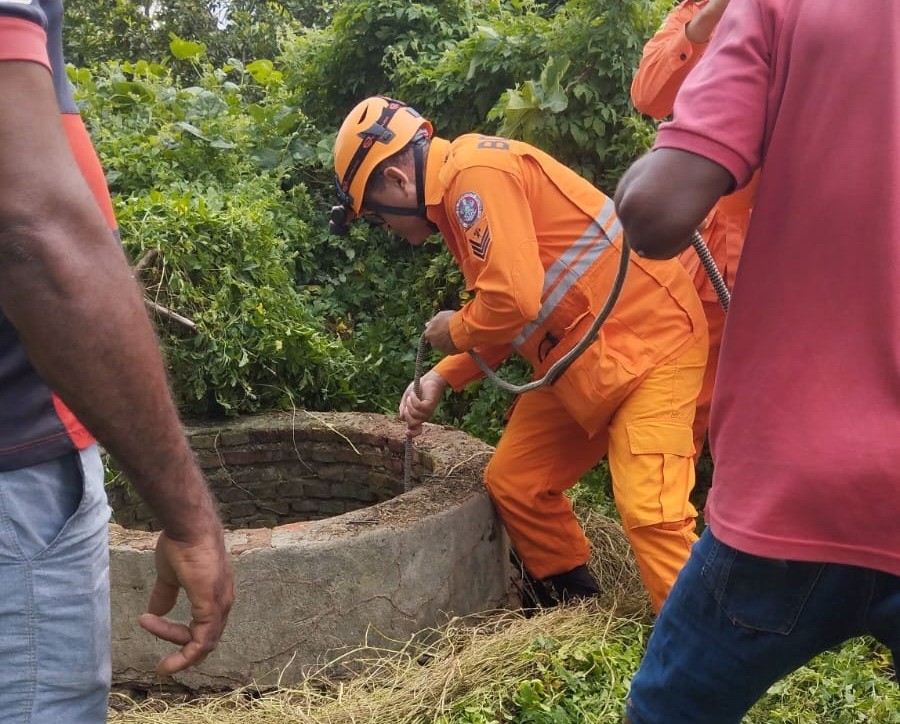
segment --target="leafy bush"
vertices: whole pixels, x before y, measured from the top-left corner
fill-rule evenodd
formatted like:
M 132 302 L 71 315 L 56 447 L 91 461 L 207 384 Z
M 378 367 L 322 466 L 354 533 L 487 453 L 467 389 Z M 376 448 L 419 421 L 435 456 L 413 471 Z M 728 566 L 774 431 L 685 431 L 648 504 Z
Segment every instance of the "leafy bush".
M 227 192 L 198 184 L 132 197 L 120 216 L 124 236 L 161 250 L 161 263 L 154 269 L 149 285 L 165 306 L 174 307 L 198 324 L 198 333 L 187 339 L 179 330 L 167 335 L 168 357 L 182 406 L 192 412 L 235 412 L 280 407 L 292 403 L 315 409 L 345 407 L 355 364 L 337 339 L 324 333 L 305 296 L 294 288 L 290 267 L 292 254 L 285 239 L 279 235 L 272 195 L 263 185 L 245 183 L 230 188 Z
M 92 73 L 83 69 L 73 73 L 116 203 L 123 244 L 135 260 L 152 248 L 161 251 L 158 259 L 143 277 L 156 301 L 196 322 L 196 334 L 168 322 L 162 326 L 174 388 L 183 410 L 195 414 L 238 413 L 294 404 L 312 408 L 339 408 L 355 401 L 350 386 L 358 365 L 341 343 L 314 314 L 308 292 L 296 289 L 295 261 L 309 233 L 308 221 L 316 212 L 302 184 L 281 190 L 282 165 L 290 160 L 291 138 L 306 131 L 302 116 L 285 104 L 271 73 L 256 73 L 269 87 L 256 81 L 251 69 L 205 70 L 196 86 L 181 86 L 162 65 L 111 63 Z M 287 149 L 275 160 L 265 151 L 274 144 Z M 247 95 L 261 98 L 256 104 L 245 104 Z
M 319 30 L 304 32 L 285 44 L 284 59 L 290 84 L 296 88 L 301 106 L 323 128 L 335 128 L 356 102 L 370 95 L 398 92 L 392 79 L 395 64 L 402 58 L 413 62 L 441 52 L 466 36 L 475 9 L 480 3 L 469 0 L 448 0 L 438 3 L 409 2 L 405 0 L 349 0 L 337 6 L 331 24 Z
M 599 4 L 590 0 L 569 0 L 540 29 L 540 53 L 536 54 L 526 80 L 507 91 L 489 116 L 500 121 L 499 133 L 524 139 L 544 149 L 610 193 L 618 179 L 633 159 L 649 147 L 655 133 L 655 125 L 632 109 L 628 90 L 644 44 L 671 3 L 655 0 Z
M 94 0 L 65 0 L 66 54 L 69 62 L 78 67 L 116 60 L 164 62 L 169 56 L 169 43 L 173 36 L 203 43 L 207 60 L 218 67 L 235 58 L 245 63 L 262 58 L 274 58 L 278 51 L 279 37 L 290 28 L 326 25 L 331 17 L 334 0 L 230 0 L 226 3 L 215 0 L 115 0 L 99 3 Z
M 326 215 L 333 201 L 331 155 L 334 130 L 352 104 L 367 94 L 389 91 L 417 105 L 448 138 L 472 129 L 507 132 L 531 140 L 609 187 L 616 172 L 648 143 L 653 127 L 630 110 L 626 83 L 643 42 L 665 10 L 661 0 L 638 0 L 603 6 L 581 0 L 547 3 L 524 0 L 455 0 L 439 3 L 286 0 L 269 6 L 238 2 L 210 25 L 211 4 L 200 4 L 193 17 L 179 17 L 182 0 L 164 0 L 152 12 L 134 0 L 122 0 L 94 15 L 77 0 L 67 8 L 70 33 L 82 46 L 85 61 L 116 50 L 147 53 L 142 61 L 97 63 L 71 73 L 115 196 L 125 246 L 134 259 L 152 247 L 164 247 L 160 261 L 143 276 L 161 303 L 196 319 L 201 329 L 196 337 L 167 321 L 162 322 L 176 389 L 185 410 L 196 414 L 249 411 L 272 405 L 345 406 L 394 412 L 399 395 L 412 377 L 416 342 L 426 320 L 437 310 L 459 307 L 461 278 L 448 253 L 435 241 L 416 251 L 382 233 L 356 228 L 346 240 L 328 237 Z M 494 442 L 499 437 L 509 396 L 483 383 L 448 397 L 437 418 Z M 506 372 L 521 380 L 526 374 L 523 364 L 511 363 Z M 96 32 L 109 48 L 88 43 Z

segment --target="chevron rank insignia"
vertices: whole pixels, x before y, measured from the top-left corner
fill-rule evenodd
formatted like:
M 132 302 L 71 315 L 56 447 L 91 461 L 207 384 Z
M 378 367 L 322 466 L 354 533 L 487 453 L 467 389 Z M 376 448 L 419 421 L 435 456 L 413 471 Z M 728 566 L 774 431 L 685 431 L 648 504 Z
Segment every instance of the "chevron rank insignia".
M 472 228 L 467 231 L 466 236 L 475 257 L 483 261 L 486 259 L 491 243 L 491 233 L 489 225 L 485 217 L 483 222 Z

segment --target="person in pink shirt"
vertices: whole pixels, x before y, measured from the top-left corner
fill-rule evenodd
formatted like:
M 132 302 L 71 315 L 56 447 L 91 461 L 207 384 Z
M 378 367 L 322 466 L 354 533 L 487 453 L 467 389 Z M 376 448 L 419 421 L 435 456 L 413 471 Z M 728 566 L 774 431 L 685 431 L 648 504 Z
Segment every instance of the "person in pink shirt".
M 632 80 L 631 97 L 636 109 L 658 120 L 662 120 L 672 115 L 676 96 L 688 73 L 694 68 L 705 53 L 712 35 L 730 0 L 683 0 L 667 17 L 663 26 L 645 45 L 640 63 Z M 741 189 L 720 199 L 698 228 L 728 289 L 732 291 L 754 199 L 757 176 Z M 695 459 L 699 459 L 706 442 L 711 400 L 715 382 L 725 317 L 715 286 L 709 278 L 696 251 L 690 247 L 677 256 L 691 276 L 701 300 L 709 331 L 709 353 L 702 387 L 697 399 L 693 429 L 694 437 Z
M 722 195 L 745 186 L 759 167 L 759 188 L 726 325 L 712 409 L 710 440 L 716 467 L 706 512 L 708 527 L 694 548 L 659 617 L 629 695 L 626 714 L 631 723 L 737 722 L 771 684 L 824 650 L 856 635 L 874 635 L 900 660 L 900 318 L 900 91 L 895 54 L 900 46 L 900 6 L 891 0 L 852 4 L 835 0 L 731 0 L 707 53 L 687 79 L 677 99 L 673 121 L 662 126 L 653 151 L 628 169 L 615 197 L 628 242 L 644 257 L 669 258 L 688 246 L 690 234 Z

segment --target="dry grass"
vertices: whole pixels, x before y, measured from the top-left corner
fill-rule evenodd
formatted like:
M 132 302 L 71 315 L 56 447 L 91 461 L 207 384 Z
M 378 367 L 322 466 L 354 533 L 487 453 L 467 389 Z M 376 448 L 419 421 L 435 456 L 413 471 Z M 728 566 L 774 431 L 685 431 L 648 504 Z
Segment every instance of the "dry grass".
M 624 616 L 650 617 L 652 610 L 649 597 L 640 578 L 632 549 L 619 523 L 588 509 L 578 511 L 580 520 L 586 535 L 591 542 L 592 558 L 589 567 L 602 593 L 600 601 L 603 606 L 615 611 Z
M 577 713 L 552 721 L 618 722 L 627 682 L 623 680 L 634 670 L 641 652 L 637 640 L 645 633 L 649 606 L 622 531 L 612 520 L 587 512 L 582 522 L 594 545 L 593 572 L 606 595 L 594 604 L 548 609 L 529 619 L 510 611 L 487 614 L 477 620 L 454 619 L 441 629 L 424 633 L 398 650 L 366 648 L 347 653 L 345 672 L 362 663 L 356 676 L 342 680 L 334 678 L 335 667 L 324 669 L 295 688 L 283 687 L 270 692 L 238 691 L 225 696 L 180 704 L 158 698 L 138 704 L 118 699 L 113 706 L 127 709 L 109 716 L 112 724 L 452 724 L 461 721 L 508 721 L 512 696 L 522 682 L 544 679 L 560 660 L 565 667 L 573 661 L 564 652 L 591 653 L 591 666 L 598 667 L 605 687 Z M 747 722 L 897 722 L 899 694 L 891 679 L 888 651 L 867 641 L 854 641 L 837 651 L 828 652 L 773 688 L 748 716 Z M 468 719 L 464 712 L 467 706 L 487 718 Z
M 523 655 L 536 640 L 550 638 L 566 647 L 587 643 L 601 651 L 605 641 L 624 636 L 635 637 L 634 621 L 644 619 L 650 607 L 636 570 L 629 545 L 619 525 L 599 515 L 586 513 L 582 521 L 595 550 L 591 568 L 605 595 L 596 603 L 545 610 L 530 618 L 508 611 L 486 614 L 475 619 L 454 619 L 438 630 L 424 632 L 397 650 L 362 648 L 347 653 L 346 658 L 357 674 L 344 680 L 333 677 L 340 661 L 312 676 L 294 688 L 279 688 L 271 692 L 237 691 L 225 696 L 173 705 L 157 698 L 138 704 L 114 699 L 114 708 L 125 710 L 111 713 L 110 722 L 121 724 L 350 724 L 362 723 L 397 724 L 449 721 L 450 713 L 468 706 L 500 706 L 500 698 L 514 690 L 520 681 L 538 676 L 536 657 Z
M 343 683 L 314 676 L 296 688 L 283 688 L 259 694 L 241 690 L 224 697 L 172 705 L 154 699 L 112 716 L 109 721 L 124 724 L 350 724 L 360 723 L 399 724 L 441 721 L 467 705 L 501 704 L 500 698 L 514 689 L 520 681 L 538 676 L 536 657 L 522 655 L 536 639 L 551 638 L 565 646 L 591 641 L 602 647 L 603 642 L 621 635 L 635 636 L 633 622 L 595 604 L 550 609 L 528 619 L 511 612 L 496 613 L 476 624 L 456 619 L 440 630 L 436 641 L 428 646 L 414 645 L 398 652 L 371 650 L 363 673 Z

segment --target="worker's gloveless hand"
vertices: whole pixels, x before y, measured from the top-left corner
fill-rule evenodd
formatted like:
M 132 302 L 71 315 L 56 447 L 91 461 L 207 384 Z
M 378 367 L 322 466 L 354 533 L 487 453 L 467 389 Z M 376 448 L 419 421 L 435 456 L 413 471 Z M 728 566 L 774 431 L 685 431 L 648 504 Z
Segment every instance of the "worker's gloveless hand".
M 457 354 L 461 352 L 455 345 L 450 334 L 450 319 L 456 313 L 453 311 L 446 310 L 440 312 L 427 322 L 425 327 L 424 336 L 433 348 L 447 355 Z
M 164 532 L 159 536 L 155 556 L 157 576 L 146 613 L 139 618 L 141 626 L 154 635 L 182 647 L 157 663 L 157 672 L 161 675 L 170 675 L 203 661 L 218 644 L 234 597 L 231 565 L 223 544 L 221 529 L 214 525 L 209 532 L 190 542 L 181 542 L 170 537 Z M 175 605 L 180 587 L 184 589 L 191 606 L 192 621 L 187 625 L 173 622 L 163 618 Z
M 401 420 L 407 423 L 407 437 L 417 437 L 422 431 L 422 424 L 432 417 L 444 391 L 448 383 L 440 374 L 432 370 L 425 374 L 420 381 L 421 396 L 417 396 L 414 389 L 414 383 L 410 383 L 402 396 L 399 408 L 399 415 Z

